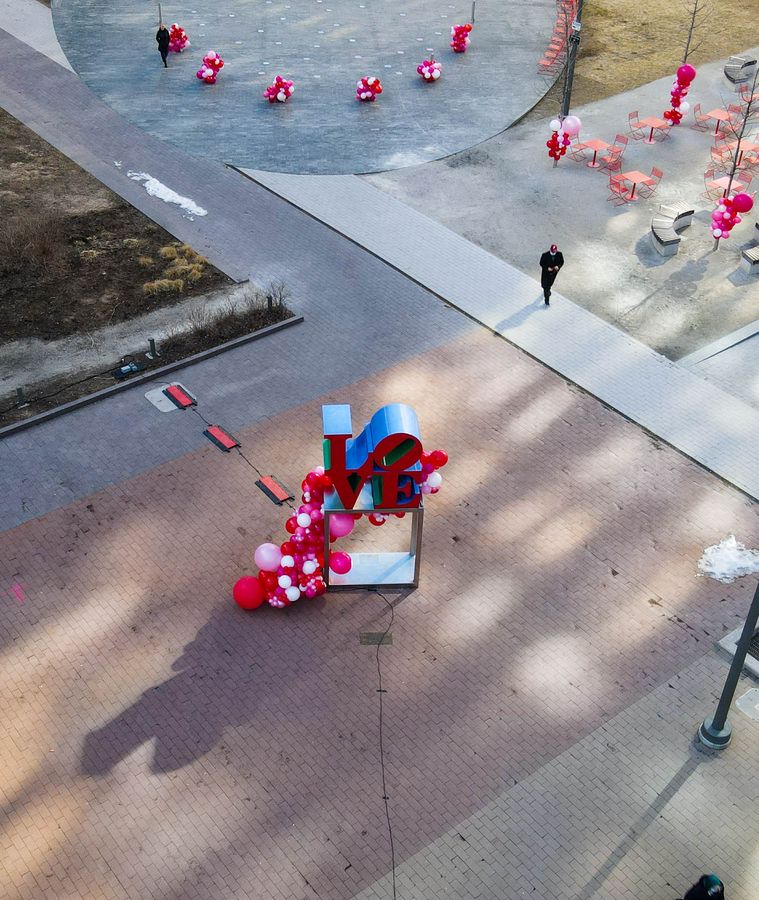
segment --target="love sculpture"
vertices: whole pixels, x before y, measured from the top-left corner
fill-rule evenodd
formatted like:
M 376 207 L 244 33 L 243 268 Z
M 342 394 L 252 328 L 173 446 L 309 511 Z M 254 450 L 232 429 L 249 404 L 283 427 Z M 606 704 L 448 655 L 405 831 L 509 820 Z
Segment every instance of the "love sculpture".
M 423 451 L 416 412 L 406 404 L 391 404 L 380 408 L 354 438 L 350 405 L 323 405 L 323 464 L 308 473 L 302 483 L 302 503 L 284 525 L 289 537 L 283 544 L 264 543 L 254 551 L 258 575 L 240 577 L 233 590 L 234 600 L 244 609 L 254 609 L 266 602 L 277 608 L 286 608 L 301 598 L 312 599 L 329 589 L 394 588 L 418 586 L 425 495 L 439 492 L 443 479 L 438 470 L 449 460 L 444 450 Z M 333 543 L 353 532 L 356 522 L 366 516 L 370 524 L 381 527 L 391 517 L 404 518 L 410 516 L 408 550 L 353 552 L 332 549 Z

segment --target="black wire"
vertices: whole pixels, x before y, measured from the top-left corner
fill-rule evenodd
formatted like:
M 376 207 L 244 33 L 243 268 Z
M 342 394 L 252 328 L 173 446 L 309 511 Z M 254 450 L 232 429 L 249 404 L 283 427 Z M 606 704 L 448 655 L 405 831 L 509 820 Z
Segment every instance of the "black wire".
M 390 620 L 382 636 L 377 645 L 376 658 L 378 677 L 379 711 L 379 746 L 383 796 L 391 855 L 392 877 L 392 897 L 396 900 L 396 866 L 393 834 L 386 783 L 386 773 L 383 736 L 383 723 L 384 715 L 383 700 L 382 675 L 380 656 L 380 649 L 394 622 L 394 607 L 386 597 L 379 590 L 373 590 L 382 598 L 390 610 Z

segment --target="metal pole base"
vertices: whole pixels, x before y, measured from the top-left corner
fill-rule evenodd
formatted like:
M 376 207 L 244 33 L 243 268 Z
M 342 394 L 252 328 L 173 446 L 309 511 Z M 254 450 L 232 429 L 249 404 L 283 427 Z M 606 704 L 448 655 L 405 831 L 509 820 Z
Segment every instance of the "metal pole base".
M 713 717 L 708 717 L 702 723 L 698 731 L 698 737 L 699 741 L 710 749 L 719 750 L 726 748 L 731 741 L 732 731 L 730 724 L 726 721 L 723 730 L 717 731 L 712 729 Z

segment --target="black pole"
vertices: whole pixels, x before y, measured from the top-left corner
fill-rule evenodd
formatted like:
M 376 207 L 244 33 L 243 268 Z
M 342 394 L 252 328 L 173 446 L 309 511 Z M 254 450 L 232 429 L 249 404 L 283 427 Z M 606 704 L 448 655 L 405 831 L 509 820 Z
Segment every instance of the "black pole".
M 560 116 L 562 121 L 569 113 L 574 74 L 575 63 L 580 41 L 581 22 L 584 0 L 578 0 L 578 3 L 575 20 L 571 23 L 572 32 L 568 40 L 569 45 L 568 50 L 565 81 Z
M 757 586 L 742 633 L 737 645 L 735 654 L 714 716 L 704 720 L 699 729 L 698 736 L 701 742 L 712 749 L 723 749 L 731 742 L 732 730 L 727 718 L 745 660 L 749 646 L 754 635 L 759 617 L 759 583 Z

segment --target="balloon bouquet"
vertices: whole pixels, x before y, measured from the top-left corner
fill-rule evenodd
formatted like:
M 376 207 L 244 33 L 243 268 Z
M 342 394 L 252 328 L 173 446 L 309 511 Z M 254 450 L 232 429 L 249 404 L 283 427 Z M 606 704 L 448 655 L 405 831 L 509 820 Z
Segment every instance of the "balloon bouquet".
M 169 49 L 171 52 L 180 53 L 190 46 L 190 42 L 185 31 L 176 22 L 170 26 Z
M 457 53 L 462 53 L 466 52 L 470 39 L 469 35 L 473 29 L 473 25 L 468 23 L 461 25 L 453 25 L 451 29 L 451 38 L 450 47 Z
M 356 97 L 359 101 L 366 102 L 373 102 L 376 98 L 383 90 L 379 78 L 372 76 L 366 76 L 357 81 Z
M 309 472 L 302 483 L 302 502 L 296 513 L 286 520 L 285 528 L 290 537 L 279 545 L 266 542 L 256 549 L 254 559 L 259 571 L 257 576 L 244 576 L 234 584 L 233 599 L 242 609 L 253 610 L 267 602 L 274 608 L 286 608 L 301 598 L 313 599 L 326 591 L 323 568 L 326 562 L 335 574 L 346 574 L 353 567 L 350 555 L 343 551 L 331 551 L 327 561 L 324 555 L 325 540 L 324 527 L 324 494 L 332 489 L 332 481 L 321 465 Z M 425 495 L 438 493 L 444 479 L 438 470 L 448 462 L 448 456 L 442 449 L 422 453 L 420 460 L 422 472 L 420 491 Z M 334 541 L 351 533 L 362 513 L 337 513 L 329 516 L 330 540 Z M 382 526 L 389 516 L 376 512 L 367 515 L 371 525 Z M 395 514 L 400 518 L 406 516 L 404 512 Z
M 224 65 L 223 58 L 215 51 L 208 51 L 203 58 L 203 63 L 196 74 L 197 79 L 204 81 L 207 84 L 215 84 L 219 72 Z
M 696 75 L 696 71 L 694 67 L 686 63 L 678 68 L 675 81 L 671 90 L 671 109 L 664 112 L 663 117 L 673 125 L 679 125 L 684 115 L 689 111 L 690 107 L 689 103 L 683 99 L 688 93 L 690 86 Z
M 294 91 L 294 82 L 285 80 L 278 74 L 273 83 L 266 88 L 262 95 L 272 104 L 278 102 L 284 103 L 291 97 Z
M 554 160 L 554 166 L 558 163 L 559 159 L 565 155 L 571 143 L 571 138 L 577 136 L 581 128 L 581 120 L 575 116 L 566 116 L 563 120 L 555 119 L 551 120 L 550 127 L 552 131 L 552 135 L 546 143 L 548 150 L 548 156 Z
M 430 59 L 425 59 L 417 68 L 417 72 L 426 83 L 432 83 L 440 78 L 442 71 L 442 65 L 432 58 Z
M 717 201 L 717 207 L 713 213 L 711 226 L 713 236 L 717 241 L 729 238 L 732 228 L 743 220 L 739 213 L 749 212 L 753 207 L 753 198 L 745 193 L 739 193 L 731 197 L 724 197 Z

